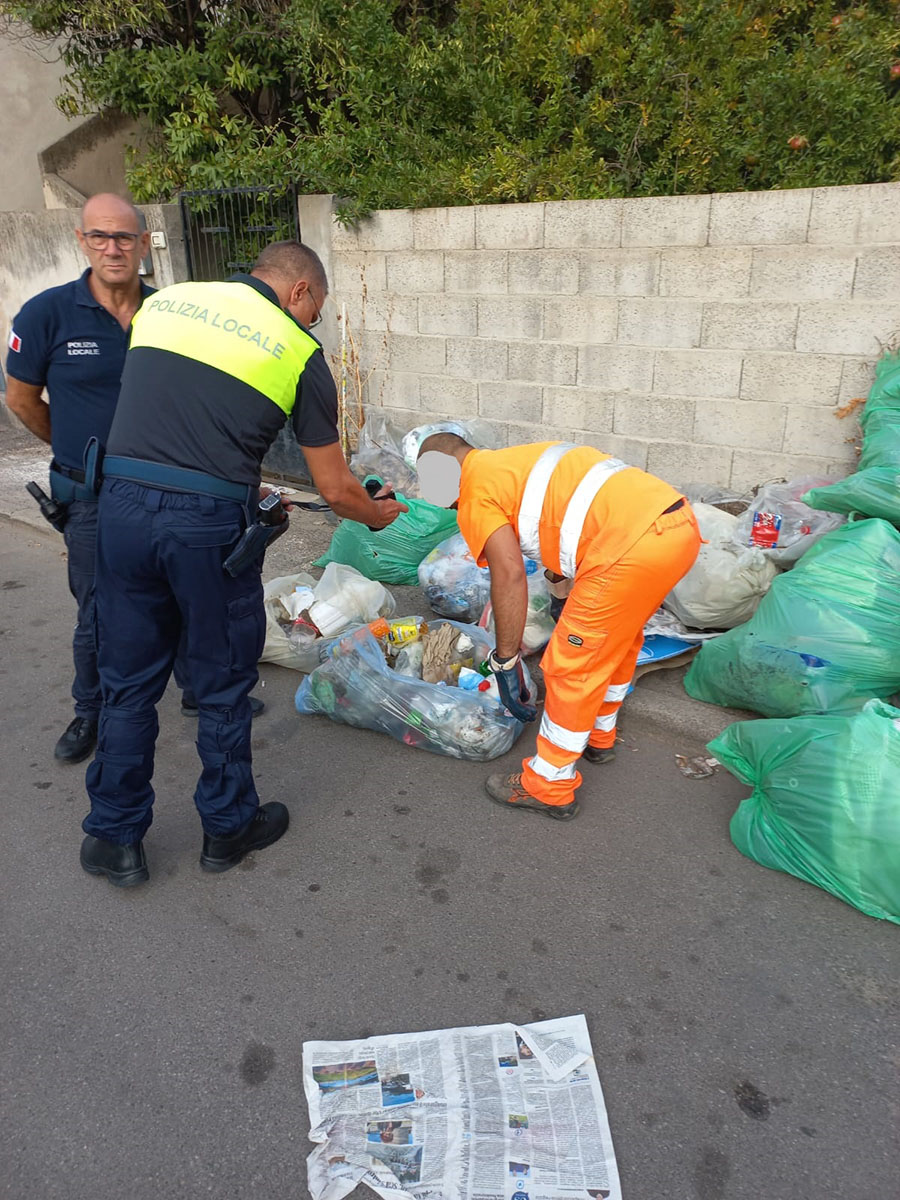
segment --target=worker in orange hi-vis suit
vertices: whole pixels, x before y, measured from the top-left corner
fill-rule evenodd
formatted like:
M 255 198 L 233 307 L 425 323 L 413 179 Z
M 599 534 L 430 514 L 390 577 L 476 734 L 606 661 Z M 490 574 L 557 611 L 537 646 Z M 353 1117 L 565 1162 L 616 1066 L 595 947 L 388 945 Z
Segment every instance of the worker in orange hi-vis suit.
M 590 762 L 608 762 L 614 755 L 617 713 L 630 684 L 642 642 L 644 625 L 665 596 L 695 563 L 701 540 L 696 519 L 686 499 L 662 480 L 591 448 L 551 442 L 516 446 L 503 450 L 477 450 L 457 434 L 442 432 L 424 438 L 417 461 L 423 498 L 458 510 L 460 529 L 478 565 L 489 566 L 497 648 L 490 659 L 504 704 L 520 721 L 534 721 L 537 715 L 524 683 L 519 650 L 527 612 L 527 585 L 522 555 L 541 561 L 555 582 L 550 591 L 567 599 L 542 661 L 547 695 L 534 756 L 524 760 L 522 773 L 492 775 L 485 784 L 491 799 L 506 806 L 536 811 L 557 819 L 571 819 L 579 813 L 575 794 L 583 779 L 575 764 L 583 756 Z

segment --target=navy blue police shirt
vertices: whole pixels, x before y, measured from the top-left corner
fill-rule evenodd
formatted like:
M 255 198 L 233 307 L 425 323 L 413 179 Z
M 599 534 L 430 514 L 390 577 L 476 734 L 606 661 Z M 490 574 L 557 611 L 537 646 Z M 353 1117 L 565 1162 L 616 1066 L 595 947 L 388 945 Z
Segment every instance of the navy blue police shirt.
M 94 298 L 88 285 L 89 267 L 77 280 L 46 290 L 26 302 L 12 324 L 7 361 L 7 374 L 25 383 L 47 388 L 50 404 L 52 451 L 57 463 L 70 469 L 82 469 L 85 444 L 93 436 L 106 443 L 119 394 L 122 373 L 130 332 Z M 155 291 L 140 282 L 142 300 Z

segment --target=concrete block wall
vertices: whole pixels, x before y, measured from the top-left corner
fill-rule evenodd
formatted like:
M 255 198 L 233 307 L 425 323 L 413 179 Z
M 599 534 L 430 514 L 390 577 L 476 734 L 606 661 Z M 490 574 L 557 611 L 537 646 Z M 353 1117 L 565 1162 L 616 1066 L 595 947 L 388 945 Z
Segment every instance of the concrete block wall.
M 500 443 L 562 438 L 595 445 L 677 483 L 701 480 L 742 489 L 769 479 L 814 474 L 838 477 L 853 469 L 858 429 L 853 419 L 836 419 L 835 408 L 867 392 L 879 347 L 900 330 L 900 183 L 854 187 L 622 200 L 556 202 L 377 213 L 353 229 L 332 222 L 327 250 L 337 312 L 343 304 L 368 377 L 365 402 L 394 409 L 398 420 L 413 424 L 439 417 L 479 417 L 495 423 Z

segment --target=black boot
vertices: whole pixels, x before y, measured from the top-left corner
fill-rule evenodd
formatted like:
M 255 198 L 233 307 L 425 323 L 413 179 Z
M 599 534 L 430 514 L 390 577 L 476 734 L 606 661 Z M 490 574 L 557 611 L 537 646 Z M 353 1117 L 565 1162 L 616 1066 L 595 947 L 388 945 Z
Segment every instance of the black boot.
M 81 866 L 88 873 L 94 875 L 105 875 L 110 882 L 117 887 L 132 887 L 149 880 L 149 873 L 141 841 L 126 845 L 121 845 L 87 835 L 82 842 L 80 856 Z
M 187 694 L 183 694 L 181 704 L 181 713 L 186 716 L 197 717 L 199 714 L 199 707 L 192 698 L 188 698 Z M 248 697 L 251 709 L 252 719 L 261 714 L 265 707 L 265 702 L 252 695 Z
M 98 726 L 97 718 L 77 717 L 71 721 L 66 730 L 56 743 L 54 755 L 57 760 L 70 763 L 77 763 L 82 761 L 90 755 L 96 743 Z
M 236 865 L 250 852 L 267 847 L 281 838 L 288 828 L 290 812 L 281 802 L 271 802 L 261 806 L 251 820 L 234 833 L 224 836 L 216 836 L 204 833 L 202 852 L 200 858 L 201 867 L 207 872 L 223 872 Z
M 587 745 L 583 753 L 583 757 L 587 762 L 602 764 L 610 762 L 616 757 L 616 751 L 615 747 L 603 748 L 598 748 Z

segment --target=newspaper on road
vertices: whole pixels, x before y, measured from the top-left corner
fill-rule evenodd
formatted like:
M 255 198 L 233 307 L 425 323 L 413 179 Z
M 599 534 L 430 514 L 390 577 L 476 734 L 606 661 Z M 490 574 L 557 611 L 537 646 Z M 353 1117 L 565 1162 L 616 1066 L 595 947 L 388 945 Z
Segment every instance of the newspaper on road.
M 303 1043 L 303 1076 L 311 1123 L 310 1139 L 318 1144 L 308 1159 L 309 1189 L 314 1200 L 342 1200 L 359 1182 L 391 1200 L 620 1200 L 621 1193 L 604 1100 L 583 1015 L 517 1026 L 510 1023 L 373 1037 L 356 1041 Z

